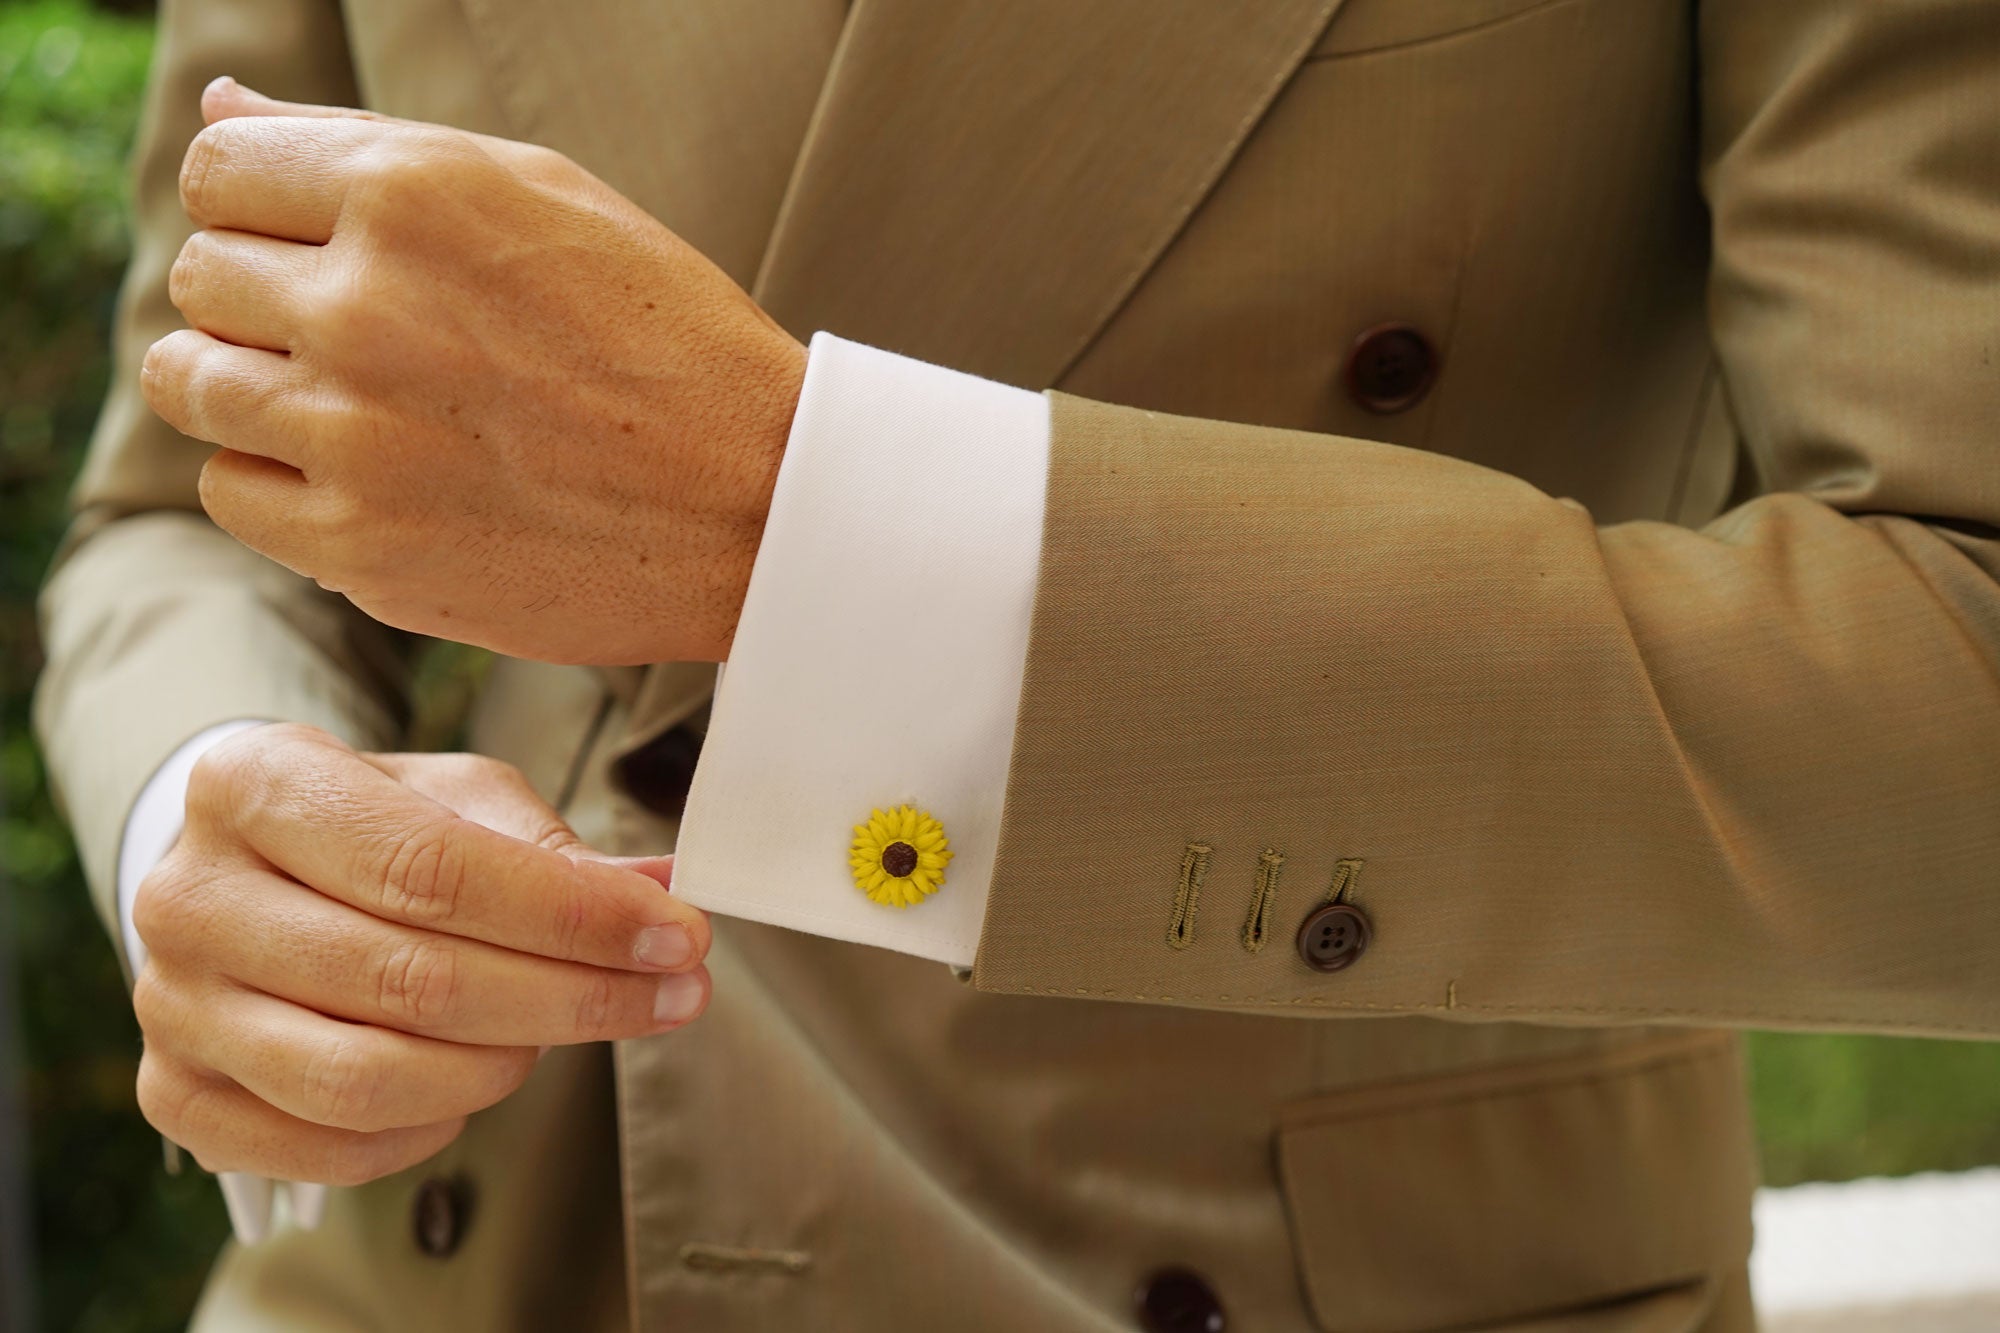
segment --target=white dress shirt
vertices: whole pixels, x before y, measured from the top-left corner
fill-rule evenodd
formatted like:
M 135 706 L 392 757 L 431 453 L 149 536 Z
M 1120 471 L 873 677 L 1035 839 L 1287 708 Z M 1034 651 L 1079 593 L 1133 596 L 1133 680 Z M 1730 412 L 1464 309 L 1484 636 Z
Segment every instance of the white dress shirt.
M 812 340 L 806 376 L 729 662 L 722 674 L 676 848 L 674 893 L 700 908 L 969 967 L 976 952 L 997 843 L 1039 565 L 1049 452 L 1049 407 L 1042 396 L 820 334 Z M 903 910 L 876 904 L 857 887 L 848 862 L 855 826 L 905 803 L 939 820 L 953 854 L 940 889 Z M 136 799 L 119 851 L 117 892 L 123 941 L 135 975 L 146 957 L 129 912 L 133 890 L 179 837 L 189 773 L 205 750 L 256 721 L 211 726 L 170 755 Z M 269 1231 L 272 1185 L 235 1173 L 222 1179 L 237 1237 L 248 1244 Z M 325 1200 L 320 1187 L 289 1187 L 293 1219 L 314 1225 Z

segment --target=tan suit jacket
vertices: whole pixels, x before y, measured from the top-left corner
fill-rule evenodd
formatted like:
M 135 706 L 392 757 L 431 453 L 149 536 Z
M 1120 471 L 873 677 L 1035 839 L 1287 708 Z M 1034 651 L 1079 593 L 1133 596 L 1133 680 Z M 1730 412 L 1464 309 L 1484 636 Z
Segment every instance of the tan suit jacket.
M 404 646 L 343 603 L 236 547 L 198 512 L 199 448 L 149 418 L 133 387 L 143 346 L 175 324 L 163 277 L 185 231 L 172 186 L 203 81 L 226 71 L 282 97 L 371 107 L 548 144 L 575 157 L 710 254 L 799 336 L 820 329 L 1058 395 L 1041 583 L 991 905 L 973 974 L 774 929 L 719 922 L 712 1011 L 688 1032 L 619 1049 L 615 1092 L 601 1051 L 565 1051 L 430 1167 L 337 1196 L 327 1229 L 225 1257 L 202 1327 L 344 1329 L 622 1327 L 669 1329 L 1103 1330 L 1133 1326 L 1132 1293 L 1164 1266 L 1190 1267 L 1238 1331 L 1747 1329 L 1747 1122 L 1730 1025 L 2000 1034 L 2000 25 L 1984 0 L 1095 0 L 691 0 L 652 6 L 609 0 L 179 0 L 168 5 L 139 172 L 139 238 L 112 396 L 80 488 L 78 531 L 48 591 L 43 730 L 100 896 L 130 799 L 165 753 L 207 723 L 242 715 L 309 720 L 376 747 L 397 744 Z M 657 851 L 673 839 L 672 771 L 708 689 L 703 667 L 596 672 L 501 662 L 478 707 L 473 743 L 521 765 L 601 845 Z M 1337 974 L 1307 967 L 1290 935 L 1338 886 L 1374 926 L 1367 956 Z M 1382 324 L 1410 325 L 1437 358 L 1433 383 L 1396 405 L 1350 349 Z M 432 1258 L 411 1242 L 416 1200 L 446 1249 Z

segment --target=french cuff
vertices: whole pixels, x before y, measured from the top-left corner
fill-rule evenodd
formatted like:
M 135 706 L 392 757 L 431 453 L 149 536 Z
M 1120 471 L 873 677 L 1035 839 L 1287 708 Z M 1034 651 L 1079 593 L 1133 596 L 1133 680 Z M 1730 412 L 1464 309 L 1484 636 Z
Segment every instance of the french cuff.
M 702 909 L 970 967 L 975 955 L 994 864 L 1039 566 L 1049 454 L 1049 410 L 1042 396 L 819 334 L 812 341 L 804 385 L 739 625 L 684 812 L 676 854 L 674 893 Z
M 186 794 L 194 766 L 207 751 L 229 737 L 260 724 L 260 720 L 237 720 L 211 725 L 180 745 L 147 780 L 128 814 L 119 847 L 115 887 L 119 932 L 132 978 L 137 976 L 146 963 L 147 951 L 133 924 L 132 905 L 137 886 L 175 845 L 184 824 Z

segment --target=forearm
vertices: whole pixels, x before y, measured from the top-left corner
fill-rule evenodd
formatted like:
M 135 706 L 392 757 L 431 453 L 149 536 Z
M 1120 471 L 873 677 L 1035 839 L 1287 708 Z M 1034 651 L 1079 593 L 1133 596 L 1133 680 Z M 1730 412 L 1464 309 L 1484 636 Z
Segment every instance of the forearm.
M 1855 520 L 1795 494 L 1755 502 L 1698 534 L 1657 524 L 1597 529 L 1583 510 L 1497 473 L 1409 449 L 1171 418 L 1058 398 L 1043 567 L 1000 848 L 975 980 L 995 990 L 1330 1014 L 1394 1012 L 1575 1022 L 1680 1021 L 1990 1033 L 2000 1029 L 2000 999 L 1983 964 L 2000 942 L 1989 868 L 2000 845 L 2000 649 L 1968 628 L 1994 622 L 2000 590 L 1950 544 L 1911 520 Z M 1291 936 L 1337 886 L 1375 923 L 1367 957 L 1333 975 L 1308 967 Z M 1168 941 L 1185 848 L 1210 848 L 1187 947 Z M 1244 934 L 1267 849 L 1281 857 L 1270 946 L 1251 951 Z

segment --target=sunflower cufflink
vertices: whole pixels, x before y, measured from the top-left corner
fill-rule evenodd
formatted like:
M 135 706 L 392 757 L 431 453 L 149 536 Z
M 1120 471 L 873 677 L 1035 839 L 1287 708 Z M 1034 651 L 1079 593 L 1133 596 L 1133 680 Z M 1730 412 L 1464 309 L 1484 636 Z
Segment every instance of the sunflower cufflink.
M 849 861 L 856 886 L 873 902 L 900 910 L 919 903 L 942 887 L 952 854 L 941 822 L 908 804 L 886 811 L 875 809 L 866 823 L 855 826 Z

